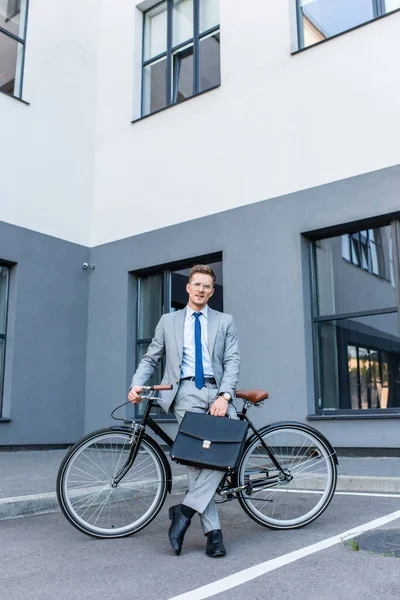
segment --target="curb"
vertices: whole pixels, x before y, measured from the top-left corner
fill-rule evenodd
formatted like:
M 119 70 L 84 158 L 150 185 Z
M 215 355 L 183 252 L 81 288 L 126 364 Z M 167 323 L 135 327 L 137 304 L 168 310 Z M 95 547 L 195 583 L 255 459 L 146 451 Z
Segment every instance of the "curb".
M 360 476 L 343 475 L 339 476 L 336 490 L 339 491 L 367 492 L 376 493 L 400 493 L 400 477 L 388 477 L 366 476 Z
M 60 508 L 57 500 L 57 496 L 55 492 L 48 492 L 50 493 L 37 494 L 0 499 L 0 520 L 12 519 L 13 518 L 60 511 Z M 186 490 L 187 475 L 173 476 L 173 481 L 172 494 L 179 493 Z
M 57 493 L 51 492 L 50 493 L 38 494 L 0 499 L 0 520 L 32 515 L 40 513 L 49 512 L 59 510 L 56 494 Z
M 59 511 L 60 510 L 55 492 L 6 498 L 0 500 L 0 520 Z M 338 479 L 336 491 L 366 492 L 373 493 L 396 493 L 400 494 L 400 477 L 386 477 L 360 476 L 340 475 Z M 176 494 L 186 490 L 187 475 L 179 475 L 173 477 L 173 482 L 172 493 Z

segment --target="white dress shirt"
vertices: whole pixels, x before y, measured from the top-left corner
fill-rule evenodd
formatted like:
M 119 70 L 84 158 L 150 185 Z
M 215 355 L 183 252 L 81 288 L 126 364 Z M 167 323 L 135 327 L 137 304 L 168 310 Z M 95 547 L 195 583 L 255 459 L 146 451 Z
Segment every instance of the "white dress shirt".
M 204 377 L 214 377 L 211 360 L 208 347 L 208 305 L 206 305 L 202 311 L 195 311 L 187 305 L 186 310 L 184 326 L 183 353 L 182 359 L 181 378 L 191 377 L 195 377 L 195 342 L 194 335 L 195 321 L 194 312 L 201 312 L 199 319 L 201 327 L 201 340 Z

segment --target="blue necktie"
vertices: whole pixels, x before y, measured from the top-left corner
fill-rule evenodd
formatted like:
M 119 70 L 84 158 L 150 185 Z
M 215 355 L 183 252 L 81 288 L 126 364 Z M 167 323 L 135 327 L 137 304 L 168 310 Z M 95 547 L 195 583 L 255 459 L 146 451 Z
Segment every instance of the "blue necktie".
M 195 322 L 194 336 L 195 342 L 195 385 L 197 389 L 202 389 L 204 385 L 204 376 L 202 355 L 201 332 L 201 326 L 199 317 L 203 313 L 199 312 L 194 312 Z

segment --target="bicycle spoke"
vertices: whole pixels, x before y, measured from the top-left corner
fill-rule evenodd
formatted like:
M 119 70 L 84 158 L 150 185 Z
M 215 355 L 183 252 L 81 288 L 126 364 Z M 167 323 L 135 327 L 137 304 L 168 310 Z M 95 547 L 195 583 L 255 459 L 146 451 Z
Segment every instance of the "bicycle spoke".
M 95 526 L 101 514 L 103 508 L 108 500 L 108 499 L 112 492 L 112 490 L 110 490 L 108 494 L 108 495 L 99 506 L 92 516 L 94 516 L 98 511 L 98 514 L 93 524 Z
M 98 482 L 103 481 L 97 478 L 93 475 L 88 472 L 84 471 L 81 469 L 74 465 L 74 469 L 84 474 L 82 475 L 87 477 L 85 478 L 88 478 L 96 482 Z M 74 476 L 78 476 L 80 475 L 76 475 Z

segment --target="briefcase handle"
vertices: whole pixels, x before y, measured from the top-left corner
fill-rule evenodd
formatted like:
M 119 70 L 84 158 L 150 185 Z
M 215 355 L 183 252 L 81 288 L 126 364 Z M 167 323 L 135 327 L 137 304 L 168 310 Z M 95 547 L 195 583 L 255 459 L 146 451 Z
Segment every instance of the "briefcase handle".
M 225 413 L 224 418 L 232 418 L 230 415 L 226 414 Z M 208 410 L 205 414 L 209 415 L 211 416 L 213 415 L 210 415 L 210 410 Z

